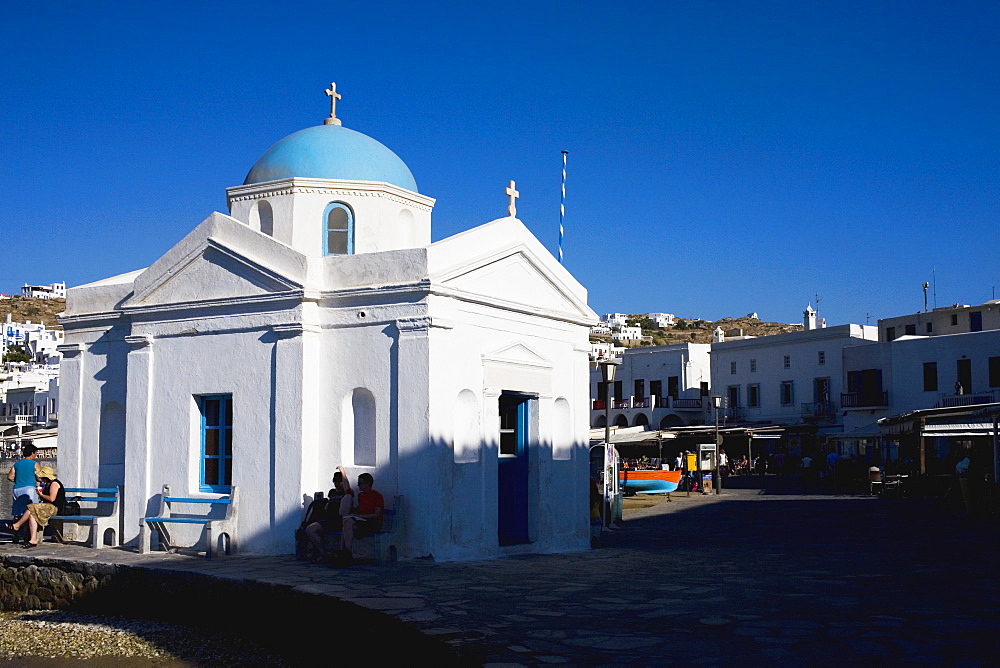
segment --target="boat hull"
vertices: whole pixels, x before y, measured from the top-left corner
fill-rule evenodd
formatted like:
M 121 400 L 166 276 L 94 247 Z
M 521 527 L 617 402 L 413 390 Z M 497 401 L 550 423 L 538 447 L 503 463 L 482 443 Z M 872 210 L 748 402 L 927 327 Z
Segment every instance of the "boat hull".
M 682 471 L 654 470 L 629 470 L 620 472 L 620 480 L 625 494 L 653 494 L 673 492 L 677 489 L 682 475 Z

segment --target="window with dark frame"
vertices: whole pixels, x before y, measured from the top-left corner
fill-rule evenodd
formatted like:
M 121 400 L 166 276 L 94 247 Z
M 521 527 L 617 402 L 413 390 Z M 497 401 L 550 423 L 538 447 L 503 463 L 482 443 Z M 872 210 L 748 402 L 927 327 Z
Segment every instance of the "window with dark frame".
M 924 391 L 938 391 L 938 386 L 937 367 L 936 362 L 925 362 L 923 365 L 923 387 Z
M 232 491 L 233 439 L 233 407 L 231 394 L 201 396 L 197 398 L 201 417 L 201 459 L 200 492 L 228 493 Z
M 780 388 L 780 397 L 781 405 L 785 406 L 792 405 L 794 401 L 793 381 L 782 381 Z

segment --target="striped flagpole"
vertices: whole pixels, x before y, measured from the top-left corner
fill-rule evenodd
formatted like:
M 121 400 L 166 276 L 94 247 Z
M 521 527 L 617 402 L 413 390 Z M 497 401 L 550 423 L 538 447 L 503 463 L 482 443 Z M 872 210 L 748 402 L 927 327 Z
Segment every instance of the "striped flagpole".
M 562 181 L 561 190 L 560 211 L 559 234 L 558 258 L 561 265 L 563 262 L 563 250 L 564 228 L 563 224 L 565 213 L 566 181 L 566 168 L 568 151 L 562 150 Z

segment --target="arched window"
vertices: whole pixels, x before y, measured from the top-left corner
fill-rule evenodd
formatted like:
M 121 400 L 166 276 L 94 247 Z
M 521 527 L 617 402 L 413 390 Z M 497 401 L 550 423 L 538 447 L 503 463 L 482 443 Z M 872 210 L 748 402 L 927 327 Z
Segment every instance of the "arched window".
M 335 202 L 328 205 L 324 212 L 324 255 L 337 255 L 354 254 L 354 218 L 352 210 L 345 203 Z
M 375 399 L 371 392 L 364 388 L 356 388 L 344 399 L 342 423 L 342 440 L 345 447 L 352 449 L 350 461 L 354 466 L 376 466 L 377 461 L 376 444 L 376 410 Z
M 271 205 L 265 200 L 261 200 L 258 205 L 258 211 L 260 230 L 264 235 L 273 236 L 273 213 Z

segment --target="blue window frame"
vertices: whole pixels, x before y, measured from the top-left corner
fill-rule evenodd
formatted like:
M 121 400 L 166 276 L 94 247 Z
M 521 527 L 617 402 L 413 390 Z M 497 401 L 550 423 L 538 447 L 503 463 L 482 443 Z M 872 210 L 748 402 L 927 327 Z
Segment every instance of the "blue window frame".
M 349 206 L 341 202 L 333 202 L 326 207 L 323 218 L 324 224 L 324 255 L 342 255 L 354 253 L 354 217 L 353 212 Z
M 201 453 L 200 492 L 230 493 L 232 488 L 232 435 L 233 411 L 231 394 L 199 396 L 198 401 L 201 414 Z

